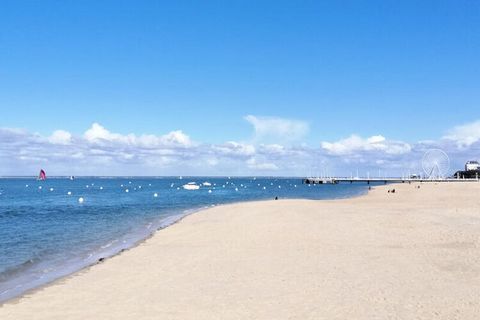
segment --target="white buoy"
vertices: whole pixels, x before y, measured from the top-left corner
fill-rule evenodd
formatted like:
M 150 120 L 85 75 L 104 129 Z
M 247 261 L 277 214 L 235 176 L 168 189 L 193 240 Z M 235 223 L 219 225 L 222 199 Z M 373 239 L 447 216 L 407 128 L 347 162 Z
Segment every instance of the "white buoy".
M 155 198 L 159 196 L 158 195 L 157 193 L 153 193 L 155 194 L 153 195 Z
M 86 185 L 86 188 L 89 188 L 89 185 Z
M 69 191 L 68 190 L 67 195 L 71 195 L 72 193 L 73 192 Z
M 53 188 L 48 189 L 51 191 L 52 191 L 55 189 Z
M 42 186 L 39 186 L 38 189 L 41 190 L 42 188 Z
M 238 191 L 238 188 L 235 188 L 235 191 Z
M 151 183 L 147 184 L 150 186 L 151 186 Z
M 212 190 L 208 190 L 208 193 L 212 193 Z
M 141 184 L 139 187 L 138 185 L 138 189 L 141 189 L 142 188 Z
M 27 185 L 26 183 L 25 187 L 29 187 L 28 183 Z
M 122 189 L 124 186 L 122 183 L 121 185 Z
M 266 190 L 266 187 L 264 185 L 263 190 Z
M 279 184 L 278 188 L 280 189 L 281 187 Z
M 129 191 L 129 189 L 125 189 L 125 192 L 128 193 Z
M 84 199 L 85 198 L 82 197 L 78 198 L 78 202 L 81 203 L 85 202 L 84 201 Z
M 180 190 L 180 187 L 177 187 L 177 190 Z
M 297 185 L 294 185 L 295 188 L 297 188 Z
M 98 189 L 103 190 L 103 186 L 102 186 Z

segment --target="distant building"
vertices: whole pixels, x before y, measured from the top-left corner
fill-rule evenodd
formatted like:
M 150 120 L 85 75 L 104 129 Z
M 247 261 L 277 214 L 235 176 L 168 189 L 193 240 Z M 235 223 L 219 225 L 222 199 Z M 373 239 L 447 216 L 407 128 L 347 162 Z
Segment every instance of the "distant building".
M 480 163 L 477 161 L 467 161 L 465 165 L 465 171 L 476 171 L 480 169 Z
M 458 171 L 454 174 L 453 178 L 462 179 L 479 179 L 480 177 L 480 163 L 477 161 L 467 161 L 465 165 L 465 170 L 463 171 Z

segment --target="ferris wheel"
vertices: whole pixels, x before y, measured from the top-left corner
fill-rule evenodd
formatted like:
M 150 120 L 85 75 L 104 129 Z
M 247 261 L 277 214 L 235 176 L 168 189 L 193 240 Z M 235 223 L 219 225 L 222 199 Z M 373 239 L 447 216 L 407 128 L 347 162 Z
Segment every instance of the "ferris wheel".
M 445 178 L 448 173 L 450 166 L 450 161 L 448 156 L 443 150 L 439 149 L 431 149 L 426 151 L 422 159 L 422 167 L 428 179 L 441 179 Z

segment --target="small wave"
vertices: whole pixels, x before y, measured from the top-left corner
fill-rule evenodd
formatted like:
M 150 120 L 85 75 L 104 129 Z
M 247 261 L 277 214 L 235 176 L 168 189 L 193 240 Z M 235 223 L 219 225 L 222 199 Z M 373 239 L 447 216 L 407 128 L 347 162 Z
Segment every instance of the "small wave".
M 0 291 L 0 296 L 4 295 L 12 290 L 10 289 L 6 289 L 8 290 L 5 290 L 1 292 Z
M 16 275 L 21 274 L 30 268 L 34 266 L 37 261 L 36 259 L 30 259 L 20 263 L 8 268 L 2 272 L 0 272 L 0 281 L 5 281 L 10 278 L 15 276 Z
M 101 249 L 105 249 L 110 247 L 117 242 L 118 242 L 118 239 L 117 239 L 115 240 L 114 240 L 110 242 L 103 246 L 101 246 Z

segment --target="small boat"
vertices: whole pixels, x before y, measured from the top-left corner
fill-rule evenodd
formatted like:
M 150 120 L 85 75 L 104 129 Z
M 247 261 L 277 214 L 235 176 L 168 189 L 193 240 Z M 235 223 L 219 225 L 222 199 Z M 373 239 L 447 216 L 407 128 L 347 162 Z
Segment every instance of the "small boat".
M 212 184 L 208 182 L 203 182 L 202 185 L 205 186 L 212 186 Z
M 40 181 L 46 180 L 46 174 L 44 170 L 42 169 L 41 169 L 38 177 L 37 180 L 42 180 Z
M 201 187 L 194 182 L 190 182 L 182 186 L 185 190 L 197 190 Z

